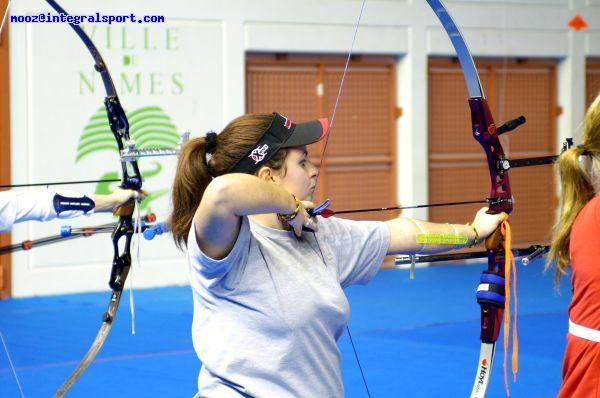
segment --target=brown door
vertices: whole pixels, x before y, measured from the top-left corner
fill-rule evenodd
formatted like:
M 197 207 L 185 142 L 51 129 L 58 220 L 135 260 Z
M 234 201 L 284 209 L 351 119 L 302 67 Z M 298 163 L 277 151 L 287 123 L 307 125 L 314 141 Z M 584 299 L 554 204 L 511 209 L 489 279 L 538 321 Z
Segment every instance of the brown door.
M 326 197 L 332 200 L 332 209 L 341 210 L 396 206 L 395 187 L 395 125 L 394 62 L 393 58 L 373 57 L 354 57 L 343 86 L 343 92 L 335 116 L 319 177 L 319 185 L 315 201 L 320 201 Z M 342 57 L 308 56 L 272 54 L 249 54 L 247 58 L 247 112 L 279 112 L 297 121 L 332 116 L 346 59 Z M 395 215 L 381 212 L 347 215 L 353 219 L 387 219 Z M 321 142 L 310 150 L 311 159 L 321 165 L 321 156 L 325 143 Z
M 430 59 L 429 66 L 429 180 L 430 203 L 484 199 L 489 196 L 490 187 L 489 174 L 483 150 L 472 136 L 467 90 L 459 64 L 454 59 Z M 556 98 L 556 62 L 543 60 L 514 59 L 510 60 L 476 60 L 483 88 L 498 126 L 510 119 L 523 115 L 527 120 L 525 125 L 501 137 L 501 142 L 509 159 L 543 156 L 556 154 L 555 142 L 557 109 Z M 550 165 L 511 169 L 510 174 L 511 186 L 515 204 L 511 219 L 514 245 L 525 245 L 547 241 L 553 221 L 555 206 L 555 193 L 553 171 Z M 468 222 L 479 205 L 455 207 L 430 208 L 430 220 L 441 222 Z
M 600 94 L 600 58 L 595 58 L 586 60 L 586 107 L 589 107 L 598 94 Z

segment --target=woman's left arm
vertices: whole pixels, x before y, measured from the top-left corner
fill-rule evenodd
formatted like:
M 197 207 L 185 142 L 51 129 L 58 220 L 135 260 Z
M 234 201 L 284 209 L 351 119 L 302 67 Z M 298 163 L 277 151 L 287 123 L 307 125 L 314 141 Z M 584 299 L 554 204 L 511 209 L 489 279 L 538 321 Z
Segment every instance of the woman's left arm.
M 387 254 L 429 254 L 447 251 L 475 245 L 494 232 L 505 217 L 503 214 L 486 214 L 487 208 L 482 208 L 476 214 L 472 223 L 466 224 L 458 224 L 436 223 L 407 218 L 396 218 L 385 222 L 390 231 L 390 244 Z

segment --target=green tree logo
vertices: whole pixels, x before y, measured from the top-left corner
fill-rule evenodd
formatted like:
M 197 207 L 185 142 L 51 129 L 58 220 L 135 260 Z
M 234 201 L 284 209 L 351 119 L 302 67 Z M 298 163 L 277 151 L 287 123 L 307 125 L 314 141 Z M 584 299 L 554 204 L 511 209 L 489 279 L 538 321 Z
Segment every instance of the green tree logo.
M 126 114 L 130 125 L 130 136 L 136 143 L 136 148 L 140 149 L 149 148 L 175 148 L 179 142 L 180 138 L 177 130 L 170 117 L 159 106 L 146 106 Z M 76 157 L 76 163 L 84 159 L 90 154 L 105 151 L 118 152 L 116 143 L 107 121 L 105 108 L 101 106 L 92 116 L 84 128 L 80 137 Z M 148 192 L 148 196 L 141 204 L 141 209 L 150 213 L 150 205 L 153 200 L 168 194 L 169 189 L 162 189 L 152 192 Z M 158 161 L 153 161 L 150 168 L 141 168 L 141 173 L 146 181 L 162 172 L 162 166 Z M 94 193 L 101 194 L 107 194 L 112 191 L 111 182 L 99 182 Z M 108 171 L 102 175 L 101 180 L 114 179 L 120 178 L 118 171 Z

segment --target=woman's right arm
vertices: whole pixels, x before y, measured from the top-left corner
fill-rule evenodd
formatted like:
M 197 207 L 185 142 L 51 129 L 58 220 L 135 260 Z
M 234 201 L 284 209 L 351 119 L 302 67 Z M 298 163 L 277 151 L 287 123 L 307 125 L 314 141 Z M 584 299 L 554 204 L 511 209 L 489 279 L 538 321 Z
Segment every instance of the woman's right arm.
M 237 173 L 232 173 L 217 177 L 212 180 L 205 191 L 203 197 L 194 217 L 194 226 L 198 245 L 205 254 L 214 259 L 221 259 L 227 256 L 235 244 L 241 225 L 241 217 L 253 214 L 278 213 L 285 214 L 293 213 L 296 206 L 296 202 L 291 194 L 277 185 L 263 180 L 253 175 Z M 305 204 L 310 202 L 301 202 Z

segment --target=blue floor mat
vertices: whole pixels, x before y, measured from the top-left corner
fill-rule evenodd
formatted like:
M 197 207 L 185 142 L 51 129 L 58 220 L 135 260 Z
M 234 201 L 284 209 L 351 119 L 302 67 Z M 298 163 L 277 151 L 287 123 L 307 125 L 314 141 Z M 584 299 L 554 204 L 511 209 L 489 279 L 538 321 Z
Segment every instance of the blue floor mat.
M 479 349 L 479 309 L 473 298 L 483 264 L 433 266 L 416 270 L 416 280 L 410 281 L 406 270 L 382 270 L 368 286 L 353 286 L 347 290 L 352 310 L 350 329 L 364 374 L 372 397 L 467 397 L 474 381 Z M 111 333 L 96 360 L 70 391 L 69 397 L 143 396 L 148 397 L 191 397 L 195 392 L 199 363 L 192 348 L 190 332 L 192 303 L 189 287 L 135 290 L 136 334 L 132 336 L 128 292 L 124 293 L 120 309 Z M 0 328 L 23 390 L 25 397 L 51 397 L 86 352 L 96 334 L 109 298 L 108 292 L 0 301 Z M 552 275 L 543 273 L 538 262 L 526 268 L 519 266 L 519 308 L 520 366 L 517 383 L 510 382 L 511 397 L 554 397 L 560 384 L 560 371 L 567 327 L 567 308 L 570 297 L 566 278 L 561 295 L 554 293 Z M 344 381 L 347 398 L 368 397 L 347 333 L 339 342 L 342 351 Z M 0 346 L 0 398 L 21 397 L 4 348 Z M 502 367 L 503 353 L 501 342 L 497 347 L 488 397 L 506 397 Z

